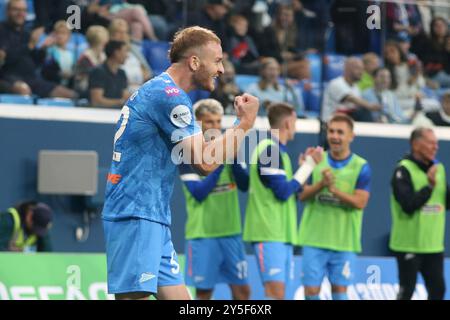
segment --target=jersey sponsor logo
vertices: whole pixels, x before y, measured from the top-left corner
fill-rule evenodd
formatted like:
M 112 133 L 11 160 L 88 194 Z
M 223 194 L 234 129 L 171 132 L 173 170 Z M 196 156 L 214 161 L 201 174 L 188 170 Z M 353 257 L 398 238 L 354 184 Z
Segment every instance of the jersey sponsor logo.
M 172 123 L 176 126 L 180 128 L 183 128 L 187 126 L 191 123 L 192 119 L 192 115 L 190 109 L 185 105 L 179 105 L 172 109 L 172 110 L 170 114 L 170 119 Z
M 113 184 L 118 184 L 120 181 L 122 176 L 120 174 L 116 174 L 108 173 L 107 181 Z
M 421 210 L 422 213 L 427 214 L 438 214 L 444 211 L 442 206 L 439 204 L 433 204 L 431 205 L 424 205 Z
M 148 281 L 156 277 L 155 275 L 150 272 L 145 272 L 143 273 L 142 273 L 140 278 L 139 281 L 141 283 Z
M 333 195 L 331 194 L 325 193 L 321 193 L 316 196 L 316 200 L 323 204 L 335 206 L 343 206 L 343 205 L 342 201 Z
M 216 186 L 211 193 L 222 193 L 231 191 L 237 188 L 235 183 L 226 183 L 228 184 L 224 184 L 218 185 Z
M 165 93 L 166 91 L 167 96 L 171 97 L 174 96 L 178 96 L 180 94 L 180 90 L 178 88 L 171 86 L 169 86 L 165 88 Z
M 279 268 L 271 268 L 269 271 L 269 276 L 273 276 L 282 272 L 283 271 Z
M 206 279 L 202 276 L 195 276 L 194 278 L 194 282 L 196 282 L 196 283 L 204 281 Z

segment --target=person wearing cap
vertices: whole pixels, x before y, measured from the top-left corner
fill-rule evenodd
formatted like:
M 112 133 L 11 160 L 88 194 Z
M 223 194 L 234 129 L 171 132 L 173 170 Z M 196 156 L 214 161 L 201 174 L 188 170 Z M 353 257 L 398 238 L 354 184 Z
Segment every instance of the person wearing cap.
M 44 203 L 39 203 L 35 201 L 25 201 L 12 208 L 10 208 L 5 212 L 0 213 L 0 251 L 13 251 L 17 252 L 34 251 L 42 252 L 45 251 L 52 251 L 50 240 L 48 232 L 51 226 L 53 215 L 52 209 Z

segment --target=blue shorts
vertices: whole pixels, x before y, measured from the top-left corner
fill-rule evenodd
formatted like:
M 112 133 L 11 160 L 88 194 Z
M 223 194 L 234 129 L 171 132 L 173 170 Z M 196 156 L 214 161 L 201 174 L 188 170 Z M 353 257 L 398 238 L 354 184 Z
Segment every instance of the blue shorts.
M 186 254 L 185 275 L 187 284 L 196 288 L 206 290 L 214 288 L 215 284 L 220 283 L 225 283 L 237 285 L 244 285 L 248 283 L 247 268 L 247 263 L 245 253 L 245 249 L 240 235 L 235 236 L 212 238 L 191 239 L 186 241 L 185 254 Z
M 302 283 L 306 286 L 320 287 L 325 276 L 328 276 L 328 279 L 332 285 L 347 286 L 352 283 L 353 275 L 353 267 L 356 257 L 356 253 L 352 252 L 328 250 L 314 247 L 305 246 L 303 247 L 302 268 L 302 275 L 301 273 Z
M 183 284 L 183 277 L 178 262 L 176 253 L 171 240 L 171 234 L 168 226 L 158 223 L 143 219 L 133 218 L 117 221 L 103 220 L 106 246 L 107 267 L 108 275 L 108 292 L 112 294 L 138 292 L 142 292 L 157 293 L 157 288 L 163 286 L 170 286 Z
M 286 283 L 290 280 L 294 280 L 294 270 L 293 247 L 291 244 L 276 242 L 258 242 L 253 244 L 258 267 L 263 283 L 270 281 L 274 281 Z

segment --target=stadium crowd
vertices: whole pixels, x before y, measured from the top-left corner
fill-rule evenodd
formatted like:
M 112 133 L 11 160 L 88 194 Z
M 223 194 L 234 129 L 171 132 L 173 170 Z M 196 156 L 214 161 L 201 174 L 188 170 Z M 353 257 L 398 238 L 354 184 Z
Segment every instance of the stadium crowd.
M 450 57 L 449 8 L 429 1 L 419 1 L 415 4 L 373 1 L 319 0 L 274 0 L 270 1 L 250 0 L 243 1 L 221 0 L 174 1 L 112 0 L 11 0 L 1 0 L 0 5 L 0 95 L 0 102 L 16 102 L 24 99 L 14 99 L 14 95 L 30 96 L 29 103 L 41 98 L 57 98 L 55 104 L 62 98 L 74 106 L 111 107 L 120 108 L 125 100 L 143 83 L 163 71 L 168 65 L 166 53 L 174 33 L 183 26 L 198 25 L 211 29 L 221 38 L 226 59 L 227 71 L 218 82 L 218 87 L 211 95 L 225 105 L 225 114 L 234 112 L 229 106 L 230 97 L 239 92 L 248 91 L 260 98 L 266 107 L 269 102 L 287 102 L 293 104 L 299 117 L 319 117 L 326 122 L 334 111 L 346 112 L 356 121 L 450 126 L 450 112 L 448 105 L 450 82 Z M 374 4 L 380 6 L 383 15 L 381 29 L 367 29 L 367 7 Z M 73 29 L 66 21 L 71 21 L 66 10 L 71 4 L 80 7 L 80 25 Z M 204 92 L 194 92 L 191 96 L 193 102 L 210 96 Z M 111 41 L 124 42 L 124 49 L 111 52 L 118 44 L 106 45 Z M 263 107 L 259 113 L 263 116 L 266 112 Z

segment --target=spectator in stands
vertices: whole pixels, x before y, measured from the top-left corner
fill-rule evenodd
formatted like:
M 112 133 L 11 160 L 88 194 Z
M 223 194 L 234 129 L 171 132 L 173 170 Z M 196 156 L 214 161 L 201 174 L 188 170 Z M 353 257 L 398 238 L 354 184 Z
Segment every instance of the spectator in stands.
M 444 245 L 446 212 L 450 207 L 450 188 L 446 179 L 444 165 L 435 158 L 438 150 L 438 142 L 433 130 L 429 128 L 419 127 L 412 132 L 410 139 L 411 153 L 407 155 L 398 163 L 391 180 L 392 193 L 391 198 L 392 229 L 390 235 L 389 247 L 396 254 L 400 286 L 397 298 L 399 300 L 410 300 L 416 287 L 417 273 L 420 272 L 423 276 L 429 300 L 442 300 L 445 294 L 444 265 Z
M 147 61 L 142 53 L 142 48 L 140 44 L 135 42 L 130 42 L 129 29 L 127 22 L 122 19 L 114 19 L 109 26 L 110 38 L 112 40 L 125 42 L 128 44 L 129 54 L 123 66 L 127 76 L 129 89 L 130 93 L 135 91 L 143 83 L 151 78 L 152 74 L 152 71 Z
M 298 30 L 308 30 L 308 32 L 302 32 L 298 39 L 299 43 L 299 49 L 303 51 L 307 51 L 313 53 L 317 52 L 319 42 L 316 38 L 322 36 L 318 23 L 318 19 L 317 15 L 314 11 L 309 9 L 304 5 L 304 1 L 296 0 L 289 1 L 290 2 L 294 11 L 294 20 L 296 24 Z
M 394 91 L 405 114 L 409 116 L 412 114 L 416 99 L 423 103 L 422 98 L 422 88 L 425 87 L 425 80 L 422 74 L 422 68 L 419 60 L 411 60 L 409 64 L 407 58 L 396 41 L 390 41 L 385 44 L 384 53 L 385 65 L 390 70 L 392 77 L 392 82 L 391 89 Z
M 24 81 L 20 80 L 13 80 L 9 81 L 9 80 L 0 79 L 0 93 L 9 93 L 23 95 L 31 95 L 31 90 L 30 88 Z M 5 51 L 0 49 L 0 74 L 2 73 L 1 69 L 5 62 L 6 55 Z
M 370 30 L 367 26 L 368 17 L 367 12 L 368 5 L 367 1 L 341 0 L 328 1 L 331 2 L 331 6 L 330 13 L 333 24 L 335 49 L 336 53 L 345 55 L 349 55 L 371 51 L 370 46 L 370 42 L 371 34 L 376 30 Z M 330 27 L 328 22 L 328 28 Z
M 369 122 L 373 121 L 372 112 L 381 110 L 381 105 L 378 103 L 371 103 L 362 98 L 361 92 L 356 83 L 361 79 L 364 68 L 361 59 L 354 57 L 350 57 L 345 62 L 343 75 L 330 81 L 329 85 L 325 90 L 323 100 L 321 117 L 323 121 L 328 121 L 335 112 L 339 112 L 349 114 L 355 121 L 364 121 Z
M 390 3 L 386 3 L 387 31 L 388 32 L 387 37 L 390 39 L 396 39 L 399 37 L 403 37 L 410 41 L 412 37 L 418 35 L 421 31 L 423 29 L 420 14 L 417 5 L 413 4 L 401 3 Z
M 14 84 L 5 90 L 10 93 L 15 91 L 14 86 L 18 81 L 23 85 L 24 82 L 28 87 L 25 91 L 35 94 L 41 97 L 50 97 L 77 98 L 76 92 L 58 84 L 44 80 L 38 73 L 39 68 L 45 58 L 46 53 L 44 49 L 53 44 L 53 38 L 49 37 L 43 42 L 41 50 L 36 48 L 37 43 L 44 30 L 40 28 L 34 30 L 30 33 L 25 30 L 25 21 L 27 10 L 27 4 L 25 0 L 10 0 L 7 6 L 7 20 L 0 25 L 0 57 L 4 56 L 4 63 L 0 71 L 0 77 L 4 82 Z
M 125 42 L 110 40 L 105 48 L 105 53 L 107 58 L 105 63 L 94 69 L 89 73 L 89 78 L 90 101 L 92 106 L 97 107 L 118 108 L 122 107 L 130 95 L 127 89 L 128 86 L 125 72 L 120 68 L 124 63 L 128 54 L 127 44 Z
M 67 8 L 72 4 L 70 0 L 33 0 L 33 6 L 36 17 L 35 16 L 34 26 L 36 27 L 41 26 L 45 27 L 46 32 L 50 32 L 53 28 L 56 22 L 67 18 Z
M 123 19 L 130 24 L 133 41 L 142 41 L 145 37 L 151 40 L 158 40 L 156 36 L 152 25 L 147 15 L 145 8 L 141 5 L 130 4 L 122 0 L 88 0 L 87 5 L 85 0 L 74 0 L 82 9 L 81 19 L 82 29 L 86 31 L 90 25 L 100 25 L 107 27 L 111 21 L 117 18 Z
M 131 32 L 131 38 L 135 41 L 142 41 L 145 37 L 150 40 L 158 40 L 156 36 L 152 25 L 148 17 L 148 15 L 145 9 L 142 5 L 131 4 L 124 0 L 100 0 L 100 5 L 108 5 L 109 15 L 106 16 L 111 20 L 119 18 L 123 19 L 129 24 Z
M 48 205 L 34 201 L 26 201 L 18 204 L 16 207 L 10 208 L 5 212 L 0 213 L 0 251 L 26 252 L 31 251 L 52 251 L 50 237 L 48 232 L 51 227 L 53 216 L 52 210 Z
M 439 126 L 450 126 L 450 90 L 446 92 L 445 92 L 443 96 L 442 97 L 442 105 L 441 109 L 434 111 L 427 112 L 426 115 L 429 119 L 431 119 L 434 125 Z
M 373 74 L 374 78 L 374 87 L 364 90 L 362 97 L 370 103 L 380 104 L 383 108 L 379 111 L 372 112 L 373 119 L 375 122 L 392 123 L 408 123 L 409 119 L 404 114 L 398 103 L 396 96 L 390 89 L 391 85 L 391 75 L 389 69 L 385 68 L 377 68 Z
M 146 0 L 130 0 L 127 2 L 143 5 L 147 11 L 150 20 L 152 24 L 156 34 L 157 38 L 161 40 L 166 41 L 170 38 L 173 32 L 180 26 L 182 22 L 177 18 L 179 6 L 179 1 L 178 3 L 172 0 L 154 0 L 150 1 Z
M 98 0 L 73 0 L 75 4 L 81 8 L 81 16 L 80 20 L 81 24 L 81 32 L 86 33 L 89 27 L 93 25 L 100 25 L 107 28 L 109 26 L 111 19 L 107 5 L 100 5 Z
M 417 0 L 416 2 L 418 11 L 420 16 L 420 20 L 422 24 L 422 29 L 424 34 L 429 35 L 430 33 L 430 25 L 433 15 L 433 11 L 438 8 L 436 8 L 433 3 L 430 6 L 430 1 L 428 0 Z
M 440 85 L 440 87 L 446 88 L 450 88 L 450 72 L 448 67 L 450 63 L 450 51 L 446 50 L 447 40 L 450 35 L 448 27 L 448 21 L 442 17 L 437 17 L 432 20 L 430 27 L 431 31 L 430 34 L 418 49 L 417 53 L 421 61 L 423 62 L 425 75 Z
M 248 21 L 243 15 L 232 15 L 229 21 L 231 30 L 226 42 L 228 46 L 226 50 L 229 58 L 236 68 L 237 74 L 257 74 L 259 67 L 259 52 L 253 39 L 248 34 Z
M 310 77 L 309 70 L 309 62 L 299 51 L 299 33 L 294 18 L 294 11 L 292 6 L 284 4 L 280 4 L 277 8 L 276 12 L 276 16 L 272 24 L 264 29 L 262 33 L 259 34 L 257 40 L 261 56 L 268 57 L 273 57 L 277 59 L 279 63 L 283 66 L 283 70 L 287 70 L 287 76 L 300 80 L 307 79 Z
M 199 25 L 199 26 L 207 28 L 215 32 L 215 33 L 222 41 L 222 48 L 227 48 L 228 46 L 226 42 L 227 28 L 227 23 L 225 18 L 232 6 L 232 3 L 228 0 L 206 0 L 202 6 L 201 5 L 201 10 L 190 10 L 187 17 L 187 26 Z
M 75 69 L 75 88 L 82 98 L 88 98 L 89 72 L 95 67 L 104 63 L 106 59 L 104 51 L 105 46 L 109 40 L 109 35 L 108 30 L 104 27 L 99 25 L 97 26 L 94 25 L 89 27 L 86 33 L 86 39 L 90 47 L 83 52 L 77 62 Z
M 234 103 L 235 97 L 242 94 L 241 90 L 240 90 L 235 81 L 235 69 L 233 65 L 229 60 L 225 59 L 223 62 L 224 72 L 219 76 L 217 85 L 214 91 L 212 92 L 210 97 L 219 101 L 224 108 L 224 114 L 235 114 Z
M 280 70 L 280 66 L 276 59 L 268 57 L 262 59 L 260 69 L 260 79 L 258 83 L 251 84 L 245 91 L 259 98 L 262 107 L 259 111 L 259 115 L 266 115 L 267 107 L 272 103 L 279 103 L 284 102 L 291 105 L 295 108 L 297 116 L 304 111 L 304 105 L 298 87 L 290 83 L 288 79 L 286 79 L 286 83 L 282 84 L 279 82 Z
M 374 73 L 380 66 L 380 60 L 377 54 L 372 52 L 370 52 L 363 55 L 362 59 L 364 66 L 364 71 L 361 79 L 358 83 L 358 85 L 361 91 L 374 87 Z
M 271 25 L 267 26 L 262 32 L 258 34 L 258 44 L 261 56 L 270 57 L 275 57 L 281 66 L 283 76 L 293 78 L 299 80 L 310 79 L 310 66 L 309 61 L 302 52 L 303 47 L 300 47 L 299 28 L 295 20 L 295 8 L 300 8 L 295 6 L 285 2 L 286 3 L 279 3 L 276 7 L 274 20 Z M 302 32 L 302 40 L 304 34 Z
M 72 85 L 72 78 L 74 73 L 75 57 L 74 52 L 67 49 L 67 45 L 70 39 L 71 33 L 70 29 L 68 28 L 65 20 L 60 20 L 55 23 L 52 35 L 51 35 L 54 39 L 55 44 L 47 49 L 47 58 L 42 71 L 43 76 L 48 80 L 56 82 L 68 87 Z

